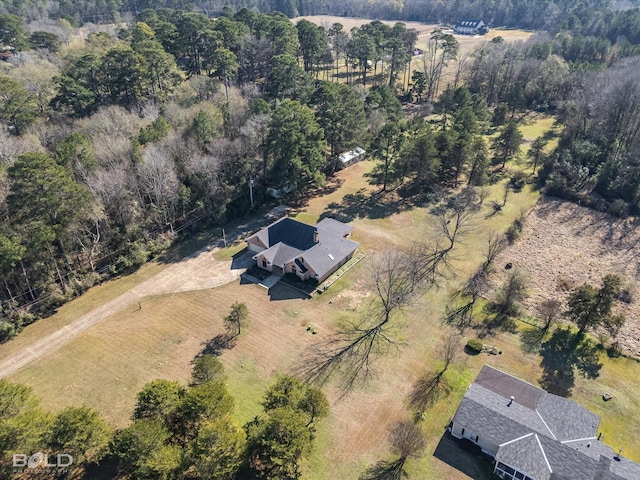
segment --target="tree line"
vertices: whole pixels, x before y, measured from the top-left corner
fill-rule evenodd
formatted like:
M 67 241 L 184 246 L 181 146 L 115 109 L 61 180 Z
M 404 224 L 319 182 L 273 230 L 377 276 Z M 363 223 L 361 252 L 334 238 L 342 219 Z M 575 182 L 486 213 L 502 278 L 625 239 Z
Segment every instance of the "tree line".
M 87 479 L 98 469 L 111 475 L 123 475 L 135 479 L 161 478 L 166 479 L 223 479 L 244 478 L 267 479 L 295 479 L 300 477 L 301 461 L 312 452 L 317 423 L 329 414 L 328 402 L 320 390 L 308 386 L 294 376 L 278 375 L 263 395 L 262 413 L 242 427 L 233 416 L 234 400 L 225 386 L 226 378 L 222 365 L 215 356 L 203 355 L 195 358 L 189 386 L 183 386 L 179 382 L 160 379 L 147 383 L 139 393 L 130 425 L 116 430 L 104 420 L 98 412 L 88 406 L 68 407 L 56 413 L 45 410 L 30 388 L 0 379 L 0 478 L 11 478 L 15 473 L 13 466 L 13 454 L 25 455 L 29 459 L 34 452 L 46 453 L 52 461 L 59 454 L 71 455 L 73 462 L 68 470 L 83 470 Z M 30 468 L 44 468 L 44 466 L 30 464 Z
M 553 31 L 568 30 L 578 32 L 584 35 L 598 35 L 607 36 L 613 44 L 622 35 L 634 44 L 639 44 L 640 9 L 619 9 L 611 0 L 586 0 L 577 6 L 575 2 L 567 0 L 521 2 L 517 0 L 501 0 L 497 2 L 482 2 L 470 0 L 452 3 L 429 0 L 384 0 L 373 2 L 362 0 L 353 0 L 347 3 L 330 0 L 180 0 L 110 0 L 98 2 L 83 0 L 60 0 L 52 2 L 41 0 L 28 0 L 17 2 L 10 0 L 1 0 L 0 5 L 1 10 L 32 20 L 39 20 L 44 18 L 65 19 L 78 26 L 86 22 L 99 23 L 109 23 L 118 22 L 136 15 L 145 9 L 169 8 L 179 10 L 192 10 L 209 16 L 220 15 L 226 8 L 236 10 L 247 8 L 263 13 L 278 11 L 292 18 L 302 15 L 317 15 L 324 14 L 351 17 L 376 18 L 434 23 L 446 22 L 453 23 L 470 19 L 482 19 L 487 25 Z
M 196 224 L 200 228 L 241 215 L 251 209 L 248 182 L 256 179 L 255 204 L 262 205 L 267 187 L 286 188 L 295 196 L 336 169 L 336 154 L 366 143 L 371 135 L 367 117 L 383 121 L 387 100 L 399 111 L 397 99 L 386 90 L 385 99 L 358 93 L 347 85 L 317 80 L 297 62 L 304 59 L 299 38 L 305 41 L 304 24 L 297 28 L 281 14 L 269 15 L 243 10 L 235 16 L 213 20 L 201 14 L 182 12 L 144 12 L 144 20 L 120 31 L 117 37 L 101 32 L 89 34 L 82 48 L 65 50 L 61 55 L 43 48 L 25 54 L 26 61 L 0 78 L 0 120 L 2 124 L 2 189 L 0 241 L 2 252 L 2 339 L 9 338 L 39 315 L 45 314 L 105 276 L 131 269 L 161 251 L 177 232 Z M 19 21 L 14 26 L 17 39 L 26 31 Z M 14 45 L 27 49 L 28 43 Z

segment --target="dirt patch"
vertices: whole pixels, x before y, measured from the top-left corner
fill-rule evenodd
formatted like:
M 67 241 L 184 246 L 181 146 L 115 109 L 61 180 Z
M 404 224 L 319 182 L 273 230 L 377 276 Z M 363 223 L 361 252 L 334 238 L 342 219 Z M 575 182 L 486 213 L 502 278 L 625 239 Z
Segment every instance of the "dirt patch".
M 340 307 L 352 311 L 357 311 L 365 299 L 371 295 L 370 291 L 368 291 L 364 280 L 360 278 L 350 288 L 342 291 L 336 296 L 336 300 L 341 300 L 345 303 L 340 305 Z
M 542 198 L 528 216 L 521 238 L 496 259 L 497 273 L 494 277 L 494 283 L 499 286 L 508 274 L 504 267 L 508 262 L 525 273 L 529 279 L 528 297 L 524 303 L 528 312 L 534 316 L 537 307 L 543 300 L 553 298 L 565 301 L 570 291 L 577 286 L 587 283 L 597 286 L 606 274 L 617 274 L 623 278 L 624 288 L 630 293 L 631 303 L 618 302 L 614 310 L 627 318 L 618 338 L 623 351 L 638 357 L 640 353 L 640 301 L 639 295 L 640 267 L 640 252 L 636 249 L 640 243 L 639 219 L 629 219 L 623 220 L 564 201 L 556 199 Z

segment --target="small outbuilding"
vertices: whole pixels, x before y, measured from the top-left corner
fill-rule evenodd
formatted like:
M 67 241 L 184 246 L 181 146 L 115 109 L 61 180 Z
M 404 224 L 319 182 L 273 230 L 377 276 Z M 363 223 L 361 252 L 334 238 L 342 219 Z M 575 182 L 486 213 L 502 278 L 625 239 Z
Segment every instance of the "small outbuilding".
M 359 147 L 353 148 L 353 150 L 340 154 L 338 158 L 338 169 L 343 169 L 360 161 L 364 159 L 366 155 L 366 151 Z

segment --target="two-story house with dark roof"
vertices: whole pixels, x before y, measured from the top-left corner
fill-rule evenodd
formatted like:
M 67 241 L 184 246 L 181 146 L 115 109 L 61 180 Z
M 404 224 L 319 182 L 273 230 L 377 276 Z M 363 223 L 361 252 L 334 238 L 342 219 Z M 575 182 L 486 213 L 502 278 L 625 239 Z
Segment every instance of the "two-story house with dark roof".
M 492 367 L 485 365 L 467 391 L 450 424 L 450 431 L 453 436 L 476 445 L 484 453 L 495 459 L 494 472 L 504 479 L 513 480 L 624 480 L 640 479 L 640 465 L 615 453 L 611 448 L 598 440 L 599 416 L 571 400 L 551 394 L 542 389 Z
M 255 252 L 254 258 L 258 267 L 281 276 L 287 273 L 295 274 L 302 280 L 314 279 L 321 283 L 341 266 L 351 259 L 359 244 L 349 239 L 352 230 L 351 226 L 330 218 L 325 218 L 314 226 L 306 224 L 290 218 L 282 218 L 246 239 L 249 250 Z

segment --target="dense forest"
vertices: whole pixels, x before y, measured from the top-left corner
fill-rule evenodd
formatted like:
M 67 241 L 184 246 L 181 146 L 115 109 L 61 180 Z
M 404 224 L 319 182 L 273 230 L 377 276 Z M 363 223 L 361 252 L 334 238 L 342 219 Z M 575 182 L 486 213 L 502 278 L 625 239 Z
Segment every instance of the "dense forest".
M 418 36 L 401 22 L 391 26 L 376 20 L 347 32 L 339 22 L 327 28 L 303 20 L 294 25 L 283 12 L 265 12 L 208 2 L 188 6 L 166 1 L 167 8 L 147 9 L 147 3 L 71 2 L 2 2 L 0 12 L 0 35 L 4 61 L 0 62 L 0 249 L 0 339 L 9 339 L 25 326 L 106 277 L 133 269 L 164 249 L 181 232 L 204 228 L 236 218 L 268 202 L 267 187 L 283 188 L 296 197 L 334 173 L 339 153 L 361 145 L 380 161 L 372 175 L 383 191 L 399 188 L 406 195 L 487 182 L 493 164 L 500 166 L 519 154 L 522 141 L 516 122 L 529 110 L 555 114 L 562 131 L 558 148 L 550 154 L 544 149 L 549 138 L 538 138 L 527 152 L 548 191 L 620 215 L 637 212 L 640 204 L 638 141 L 640 97 L 638 51 L 640 16 L 638 10 L 614 10 L 598 3 L 519 2 L 520 9 L 553 9 L 558 21 L 526 42 L 505 42 L 499 35 L 472 54 L 461 53 L 455 36 L 443 30 L 433 31 L 423 56 L 411 56 Z M 112 20 L 131 11 L 140 12 L 128 22 L 77 27 L 94 7 L 109 10 Z M 279 5 L 257 5 L 291 14 L 331 10 L 329 3 L 292 4 L 291 12 Z M 469 15 L 488 2 L 462 2 Z M 386 17 L 412 18 L 408 1 L 398 14 Z M 401 101 L 420 107 L 409 117 L 403 112 Z M 443 13 L 426 13 L 424 20 L 451 19 Z M 507 15 L 513 7 L 491 3 L 496 12 Z M 489 15 L 492 22 L 522 25 Z M 523 11 L 513 16 L 521 22 L 528 18 Z M 255 182 L 254 197 L 249 196 L 249 182 Z M 216 19 L 202 12 L 221 11 Z M 530 18 L 551 18 L 541 13 Z

